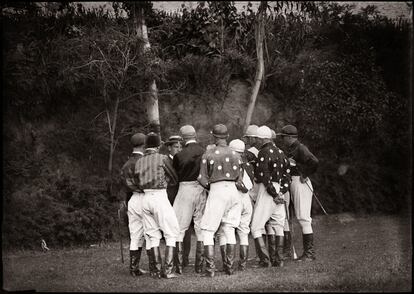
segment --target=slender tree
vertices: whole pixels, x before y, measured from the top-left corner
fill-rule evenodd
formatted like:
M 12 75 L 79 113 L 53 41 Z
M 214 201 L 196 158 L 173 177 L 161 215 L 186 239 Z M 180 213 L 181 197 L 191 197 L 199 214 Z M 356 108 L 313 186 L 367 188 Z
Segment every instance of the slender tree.
M 257 64 L 255 78 L 253 87 L 247 111 L 246 118 L 244 126 L 244 133 L 250 124 L 255 105 L 257 98 L 258 93 L 260 88 L 264 73 L 263 43 L 265 32 L 266 11 L 267 7 L 267 1 L 261 1 L 257 15 L 257 20 L 255 30 L 256 48 L 257 60 Z
M 266 29 L 265 29 L 268 18 L 266 12 L 268 10 L 273 11 L 267 1 L 261 1 L 256 15 L 255 38 L 257 62 L 255 78 L 247 111 L 244 128 L 244 132 L 250 124 L 257 98 L 258 93 L 261 87 L 262 81 L 265 82 L 266 76 L 264 75 L 265 71 L 264 48 L 266 49 L 268 63 L 269 61 L 269 55 L 267 50 L 267 46 L 265 42 L 266 38 Z M 283 15 L 285 19 L 288 14 L 291 16 L 298 13 L 302 16 L 294 18 L 298 21 L 305 22 L 306 20 L 306 14 L 312 15 L 314 18 L 318 13 L 317 4 L 310 1 L 297 2 L 291 1 L 272 1 L 271 5 L 275 13 Z M 300 33 L 298 39 L 303 38 L 303 33 Z
M 142 50 L 148 53 L 151 47 L 148 36 L 148 31 L 147 26 L 145 20 L 145 15 L 152 7 L 151 1 L 129 2 L 123 2 L 123 8 L 128 12 L 129 16 L 133 21 L 135 34 L 143 41 Z M 153 131 L 160 134 L 160 120 L 159 116 L 158 95 L 158 90 L 157 85 L 155 80 L 152 80 L 149 85 L 149 90 L 146 99 L 146 106 L 147 116 L 150 127 L 150 131 Z

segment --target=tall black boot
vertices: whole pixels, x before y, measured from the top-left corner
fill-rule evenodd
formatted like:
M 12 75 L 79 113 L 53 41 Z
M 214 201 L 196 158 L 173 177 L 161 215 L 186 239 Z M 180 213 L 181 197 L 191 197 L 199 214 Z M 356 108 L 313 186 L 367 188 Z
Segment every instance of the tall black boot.
M 150 250 L 146 250 L 147 252 L 149 267 L 150 276 L 155 276 L 155 261 L 152 251 L 152 249 L 148 249 Z
M 176 271 L 176 273 L 181 274 L 182 274 L 183 264 L 183 243 L 181 242 L 176 242 L 175 252 L 174 256 L 174 260 Z
M 224 272 L 226 267 L 226 245 L 222 245 L 220 246 L 220 250 L 222 261 L 222 270 L 221 268 L 220 272 Z
M 313 233 L 309 234 L 303 234 L 303 243 L 304 251 L 302 255 L 298 260 L 299 261 L 311 261 L 315 260 L 315 256 L 313 244 Z
M 260 261 L 260 249 L 257 245 L 256 247 L 256 243 L 255 242 L 255 247 L 256 257 L 256 261 Z
M 284 260 L 288 260 L 292 259 L 292 242 L 291 235 L 290 231 L 284 231 L 284 243 L 283 250 Z
M 262 237 L 259 237 L 255 239 L 255 246 L 259 248 L 259 256 L 260 260 L 259 265 L 262 267 L 269 267 L 270 263 L 269 262 L 269 254 L 263 239 Z
M 268 240 L 269 256 L 271 265 L 274 265 L 276 258 L 276 236 L 274 235 L 268 235 Z
M 264 243 L 266 247 L 267 249 L 268 247 L 268 236 L 270 236 L 266 234 L 262 234 L 262 237 L 264 241 Z
M 157 278 L 161 278 L 162 262 L 159 245 L 156 247 L 151 248 L 154 260 L 153 262 L 154 270 L 154 277 Z
M 130 268 L 129 266 L 130 274 L 133 276 L 138 276 L 142 275 L 142 274 L 139 268 L 139 264 L 142 248 L 137 249 L 139 250 L 130 250 Z
M 240 245 L 239 251 L 240 251 L 239 269 L 240 271 L 244 271 L 246 268 L 248 256 L 248 252 L 249 246 L 247 245 Z
M 207 245 L 209 246 L 204 246 L 204 256 L 206 264 L 204 277 L 214 277 L 215 273 L 214 253 L 214 245 Z
M 165 261 L 163 269 L 163 273 L 162 275 L 163 277 L 169 279 L 178 277 L 173 273 L 173 267 L 174 251 L 174 247 L 170 246 L 166 246 L 165 251 Z
M 189 265 L 189 256 L 191 249 L 191 231 L 189 228 L 185 233 L 184 239 L 183 242 L 183 259 L 182 266 L 185 267 Z
M 235 244 L 226 244 L 225 267 L 225 271 L 228 275 L 232 275 L 234 271 L 233 267 L 235 251 Z
M 255 252 L 256 254 L 255 261 L 259 262 L 259 265 L 254 264 L 252 267 L 255 268 L 260 267 L 260 259 L 261 261 L 260 257 L 261 255 L 260 251 L 261 253 L 260 247 L 257 246 L 255 242 L 254 244 L 255 244 L 254 248 L 255 246 Z M 266 242 L 267 244 L 267 240 L 266 236 L 268 235 L 262 234 L 262 237 L 265 243 L 266 248 L 267 247 Z
M 205 248 L 204 246 L 203 248 L 203 241 L 197 241 L 196 250 L 195 267 L 195 272 L 197 273 L 201 273 L 202 271 L 204 261 L 203 252 Z
M 284 236 L 276 236 L 275 239 L 276 246 L 274 263 L 272 265 L 276 267 L 283 267 L 284 265 L 283 251 L 284 241 Z

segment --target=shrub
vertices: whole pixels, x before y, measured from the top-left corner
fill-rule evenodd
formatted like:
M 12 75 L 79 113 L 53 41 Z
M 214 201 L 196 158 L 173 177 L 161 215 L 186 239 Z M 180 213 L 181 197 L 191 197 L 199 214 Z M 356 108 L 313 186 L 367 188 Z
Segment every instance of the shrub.
M 47 244 L 54 246 L 77 245 L 92 242 L 97 242 L 112 238 L 113 225 L 116 219 L 117 205 L 108 201 L 105 179 L 91 176 L 85 179 L 78 178 L 67 174 L 63 174 L 58 177 L 51 175 L 47 178 L 40 179 L 15 192 L 4 205 L 3 236 L 3 245 L 8 246 L 18 246 L 24 248 L 38 248 L 41 239 L 46 240 Z

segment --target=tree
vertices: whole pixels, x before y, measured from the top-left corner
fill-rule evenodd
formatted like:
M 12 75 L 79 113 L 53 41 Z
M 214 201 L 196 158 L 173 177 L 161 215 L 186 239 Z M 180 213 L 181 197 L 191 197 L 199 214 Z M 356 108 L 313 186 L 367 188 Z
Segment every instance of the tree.
M 246 118 L 244 126 L 244 133 L 249 125 L 250 125 L 251 119 L 259 90 L 261 85 L 262 80 L 264 73 L 263 45 L 264 36 L 265 34 L 265 21 L 267 5 L 267 1 L 261 1 L 260 3 L 259 10 L 257 16 L 257 21 L 255 29 L 256 48 L 257 58 L 257 65 L 255 77 L 254 84 L 250 98 L 250 100 L 247 111 Z
M 244 127 L 244 131 L 246 130 L 251 121 L 252 114 L 253 114 L 257 96 L 262 84 L 266 77 L 264 75 L 266 67 L 264 56 L 264 46 L 267 54 L 267 62 L 270 63 L 269 54 L 267 50 L 267 45 L 265 48 L 266 32 L 266 24 L 269 22 L 269 18 L 266 13 L 267 10 L 272 11 L 271 7 L 267 1 L 261 1 L 259 7 L 256 17 L 255 35 L 256 47 L 256 54 L 257 58 L 256 71 L 254 83 L 247 111 Z M 272 22 L 271 27 L 275 27 L 275 16 L 281 16 L 285 19 L 290 19 L 291 22 L 296 23 L 302 23 L 306 21 L 305 13 L 309 13 L 314 15 L 318 12 L 317 5 L 309 1 L 305 1 L 299 3 L 291 1 L 277 1 L 272 2 L 273 10 L 275 14 L 270 20 Z M 303 31 L 299 30 L 299 37 L 295 36 L 291 36 L 292 41 L 287 43 L 291 45 L 289 49 L 297 54 L 298 46 L 291 46 L 302 42 L 304 34 Z M 273 48 L 278 52 L 277 48 Z
M 148 36 L 148 29 L 145 20 L 145 14 L 149 12 L 152 8 L 152 3 L 148 1 L 133 2 L 125 1 L 122 6 L 128 13 L 129 17 L 133 20 L 136 36 L 142 40 L 142 44 L 141 49 L 144 53 L 149 53 L 151 47 Z M 148 121 L 150 125 L 150 130 L 160 134 L 160 123 L 158 101 L 158 90 L 157 85 L 155 80 L 150 81 L 148 95 L 146 101 L 146 108 Z

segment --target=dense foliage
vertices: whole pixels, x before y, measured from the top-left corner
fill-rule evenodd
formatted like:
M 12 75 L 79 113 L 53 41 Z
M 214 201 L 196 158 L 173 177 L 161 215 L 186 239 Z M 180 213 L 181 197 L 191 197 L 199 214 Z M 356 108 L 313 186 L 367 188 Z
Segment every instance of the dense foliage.
M 212 1 L 193 10 L 184 9 L 182 15 L 151 10 L 151 3 L 144 3 L 151 47 L 145 54 L 139 50 L 142 41 L 135 35 L 133 18 L 111 17 L 105 10 L 85 10 L 82 5 L 62 4 L 48 7 L 47 13 L 42 13 L 31 3 L 2 4 L 16 13 L 3 14 L 3 208 L 3 240 L 5 245 L 31 246 L 40 244 L 41 238 L 54 245 L 65 245 L 96 241 L 112 237 L 116 220 L 117 201 L 123 198 L 125 192 L 118 172 L 130 151 L 129 136 L 136 131 L 147 131 L 144 103 L 149 81 L 155 79 L 159 89 L 161 125 L 163 138 L 176 132 L 183 123 L 191 123 L 199 130 L 207 130 L 216 122 L 227 122 L 219 116 L 234 81 L 252 82 L 255 70 L 255 14 L 250 4 L 240 13 L 230 1 Z M 356 15 L 349 6 L 325 3 L 316 6 L 306 2 L 294 7 L 278 1 L 274 6 L 269 7 L 265 41 L 265 77 L 261 92 L 272 98 L 272 104 L 267 105 L 272 114 L 265 123 L 277 131 L 288 122 L 298 126 L 301 138 L 321 161 L 320 167 L 313 179 L 315 190 L 329 212 L 353 211 L 358 212 L 399 212 L 407 206 L 410 184 L 409 82 L 411 24 L 382 17 L 370 6 Z M 230 126 L 232 139 L 241 135 L 242 116 L 239 125 Z M 345 175 L 339 177 L 337 170 L 341 163 L 350 167 Z M 199 139 L 204 144 L 208 144 L 208 132 L 199 132 Z M 133 4 L 126 2 L 124 6 L 132 17 Z

